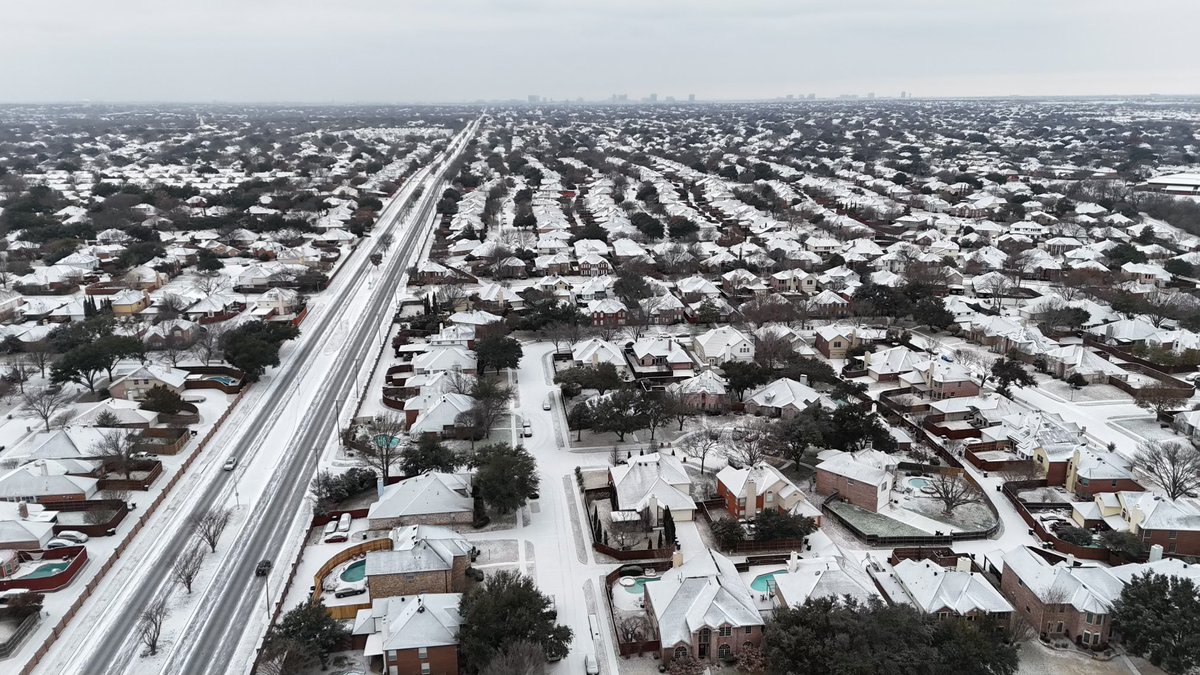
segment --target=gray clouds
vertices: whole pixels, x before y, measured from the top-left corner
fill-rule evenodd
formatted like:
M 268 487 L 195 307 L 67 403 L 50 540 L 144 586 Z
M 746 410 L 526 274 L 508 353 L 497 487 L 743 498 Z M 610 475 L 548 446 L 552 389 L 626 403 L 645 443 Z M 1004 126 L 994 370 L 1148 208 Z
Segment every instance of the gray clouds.
M 1200 4 L 1192 0 L 1005 0 L 997 3 L 978 0 L 364 0 L 201 0 L 193 2 L 166 0 L 7 0 L 0 11 L 0 40 L 8 57 L 0 67 L 0 99 L 7 101 L 105 100 L 110 101 L 454 101 L 542 96 L 595 99 L 618 93 L 754 99 L 812 92 L 825 96 L 853 93 L 942 95 L 1200 93 L 1200 63 L 1189 31 L 1200 19 Z

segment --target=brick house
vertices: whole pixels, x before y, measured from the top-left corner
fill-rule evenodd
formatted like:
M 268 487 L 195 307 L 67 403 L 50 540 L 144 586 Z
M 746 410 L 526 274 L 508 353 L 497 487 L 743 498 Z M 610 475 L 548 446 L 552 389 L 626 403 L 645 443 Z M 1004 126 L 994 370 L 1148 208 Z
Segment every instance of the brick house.
M 762 387 L 747 396 L 745 400 L 745 410 L 749 414 L 788 419 L 795 417 L 808 408 L 818 404 L 822 395 L 807 385 L 807 375 L 802 375 L 800 382 L 789 378 L 781 378 Z
M 677 396 L 687 405 L 697 410 L 718 412 L 726 410 L 731 402 L 725 381 L 712 371 L 706 370 L 695 376 L 667 386 L 667 392 L 673 396 Z
M 691 656 L 702 661 L 710 661 L 735 656 L 743 649 L 761 646 L 764 622 L 746 585 L 730 560 L 709 548 L 683 564 L 680 554 L 676 554 L 677 565 L 663 574 L 660 582 L 644 584 L 644 603 L 652 629 L 660 640 L 662 664 L 667 665 L 676 657 Z
M 477 550 L 457 532 L 444 527 L 428 525 L 411 525 L 394 529 L 389 536 L 394 543 L 391 550 L 369 551 L 366 556 L 365 575 L 373 599 L 427 593 L 458 593 L 467 591 L 467 571 Z
M 1121 515 L 1128 525 L 1130 532 L 1140 537 L 1147 548 L 1157 544 L 1162 546 L 1167 555 L 1194 556 L 1200 555 L 1200 499 L 1193 497 L 1183 497 L 1173 500 L 1148 492 L 1117 492 L 1117 496 L 1121 506 Z
M 1189 565 L 1177 559 L 1156 559 L 1143 563 L 1106 567 L 1090 564 L 1082 565 L 1069 556 L 1063 557 L 1053 552 L 1021 546 L 1004 554 L 1000 590 L 1012 603 L 1017 614 L 1022 617 L 1040 634 L 1052 637 L 1063 636 L 1080 646 L 1102 649 L 1108 644 L 1112 629 L 1111 611 L 1123 588 L 1132 578 L 1151 572 L 1162 575 L 1192 579 L 1200 584 L 1200 566 Z
M 1112 453 L 1101 453 L 1081 445 L 1076 447 L 1068 464 L 1064 484 L 1065 488 L 1083 499 L 1088 500 L 1098 493 L 1113 493 L 1126 491 L 1139 492 L 1144 488 L 1134 480 L 1129 463 Z
M 924 613 L 943 618 L 956 617 L 975 622 L 987 616 L 996 619 L 1002 627 L 1008 627 L 1014 608 L 1003 595 L 993 587 L 983 574 L 971 570 L 970 557 L 961 557 L 956 568 L 946 568 L 931 560 L 904 559 L 893 566 L 890 574 L 871 570 L 891 603 L 904 603 L 913 605 Z
M 474 501 L 471 496 L 471 474 L 449 474 L 432 471 L 406 479 L 385 487 L 380 497 L 368 510 L 369 529 L 386 529 L 415 524 L 437 525 L 448 524 L 468 524 L 472 522 Z
M 462 593 L 441 593 L 379 598 L 373 598 L 371 608 L 358 610 L 351 634 L 365 639 L 364 655 L 389 675 L 455 675 L 459 674 L 458 631 L 462 621 L 459 611 Z
M 814 348 L 828 359 L 845 359 L 849 349 L 866 344 L 871 344 L 885 336 L 885 331 L 878 331 L 847 326 L 834 325 L 819 327 L 815 333 Z
M 625 324 L 627 316 L 627 308 L 623 302 L 614 298 L 589 301 L 587 311 L 591 318 L 593 326 L 619 326 Z
M 912 370 L 899 376 L 900 383 L 911 386 L 916 395 L 936 400 L 977 396 L 981 390 L 977 381 L 961 366 L 938 359 L 931 359 L 915 364 Z
M 728 465 L 717 473 L 717 497 L 723 500 L 727 512 L 736 519 L 753 519 L 760 513 L 769 508 L 810 518 L 820 525 L 820 511 L 807 501 L 801 491 L 775 467 L 765 462 L 760 462 L 750 467 L 736 469 Z
M 849 503 L 875 513 L 890 501 L 891 491 L 894 484 L 894 471 L 898 460 L 886 454 L 872 449 L 849 453 L 838 450 L 828 450 L 819 454 L 820 463 L 816 468 L 816 487 L 819 494 L 826 495 L 836 494 Z

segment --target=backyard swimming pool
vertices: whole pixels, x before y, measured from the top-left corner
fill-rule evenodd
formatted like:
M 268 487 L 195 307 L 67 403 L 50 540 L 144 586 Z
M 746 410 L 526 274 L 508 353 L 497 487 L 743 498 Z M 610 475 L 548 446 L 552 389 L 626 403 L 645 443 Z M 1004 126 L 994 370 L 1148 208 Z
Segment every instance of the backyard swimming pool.
M 655 582 L 661 580 L 657 577 L 641 577 L 633 578 L 633 583 L 626 585 L 623 580 L 631 577 L 624 577 L 622 580 L 621 585 L 626 591 L 632 594 L 640 595 L 643 593 L 645 584 L 649 582 Z
M 384 434 L 380 434 L 375 436 L 373 440 L 377 447 L 382 448 L 386 447 L 389 448 L 395 448 L 400 443 L 400 439 L 397 437 Z
M 38 567 L 28 574 L 20 577 L 24 579 L 34 579 L 50 577 L 58 574 L 65 570 L 70 565 L 70 561 L 65 561 L 45 564 Z
M 205 377 L 205 379 L 223 384 L 229 386 L 236 386 L 238 383 L 236 379 L 227 376 L 219 375 L 211 375 Z
M 776 575 L 786 573 L 786 570 L 783 569 L 757 575 L 750 584 L 751 589 L 760 592 L 766 592 L 770 590 L 771 583 Z
M 919 490 L 928 486 L 929 484 L 927 479 L 918 477 L 909 479 L 908 484 L 912 487 Z
M 340 575 L 340 580 L 347 582 L 355 582 L 362 581 L 365 576 L 365 561 L 361 560 L 352 563 L 343 570 Z

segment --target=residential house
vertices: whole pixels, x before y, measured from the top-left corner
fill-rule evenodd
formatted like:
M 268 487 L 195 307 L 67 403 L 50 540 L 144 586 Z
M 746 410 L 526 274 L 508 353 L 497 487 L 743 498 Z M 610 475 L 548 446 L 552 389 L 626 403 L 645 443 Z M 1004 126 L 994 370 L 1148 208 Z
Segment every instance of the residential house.
M 149 391 L 156 386 L 160 386 L 177 394 L 182 394 L 188 375 L 186 371 L 170 367 L 150 364 L 139 367 L 127 374 L 119 377 L 109 385 L 109 392 L 113 397 L 134 400 L 143 400 Z
M 385 486 L 378 501 L 374 502 L 368 512 L 369 529 L 388 529 L 417 524 L 427 525 L 466 524 L 472 523 L 474 501 L 471 495 L 471 474 L 450 474 L 431 471 Z
M 799 269 L 782 270 L 769 276 L 771 289 L 781 293 L 803 293 L 810 296 L 817 292 L 817 277 L 812 273 Z
M 730 399 L 726 383 L 724 379 L 711 370 L 706 370 L 690 378 L 667 385 L 667 393 L 680 398 L 683 403 L 696 410 L 708 412 L 721 412 L 728 408 Z
M 389 535 L 392 541 L 392 549 L 369 551 L 366 556 L 365 577 L 373 599 L 422 593 L 439 593 L 466 592 L 468 583 L 466 573 L 477 551 L 466 539 L 451 529 L 434 525 L 415 524 L 393 529 Z
M 638 377 L 653 377 L 677 379 L 693 377 L 695 364 L 689 352 L 672 338 L 663 336 L 640 338 L 627 347 L 626 356 L 632 372 Z
M 918 355 L 905 346 L 901 345 L 876 352 L 869 352 L 863 355 L 864 366 L 871 378 L 879 382 L 896 381 L 903 374 L 909 372 L 919 360 Z
M 463 417 L 473 409 L 476 403 L 475 399 L 468 395 L 456 393 L 444 393 L 435 399 L 423 401 L 420 408 L 409 409 L 406 402 L 406 421 L 409 425 L 409 434 L 414 438 L 429 435 L 447 438 L 457 436 L 462 426 Z
M 696 355 L 701 361 L 713 366 L 730 361 L 743 362 L 747 363 L 753 361 L 755 352 L 755 345 L 752 337 L 730 326 L 719 326 L 693 338 L 693 349 Z
M 603 363 L 612 364 L 618 371 L 623 373 L 628 372 L 628 366 L 621 348 L 612 342 L 597 337 L 593 337 L 576 343 L 571 346 L 572 366 L 577 367 L 595 367 Z
M 1144 545 L 1149 548 L 1156 544 L 1162 546 L 1166 554 L 1174 556 L 1200 556 L 1200 497 L 1181 497 L 1174 500 L 1151 492 L 1117 492 L 1121 507 L 1121 514 L 1127 525 L 1128 531 L 1140 537 Z
M 124 290 L 113 295 L 110 301 L 112 310 L 115 315 L 122 316 L 128 316 L 140 312 L 148 307 L 150 303 L 149 295 L 144 290 Z
M 780 378 L 756 390 L 745 398 L 745 411 L 750 414 L 789 419 L 795 417 L 808 408 L 819 403 L 822 395 L 807 385 L 807 376 L 805 375 L 798 381 L 787 378 Z
M 736 519 L 753 519 L 764 510 L 772 508 L 784 512 L 811 518 L 819 524 L 820 512 L 807 501 L 801 491 L 775 467 L 761 460 L 752 466 L 739 468 L 727 466 L 717 473 L 717 496 L 724 500 L 726 511 Z
M 903 559 L 889 570 L 885 568 L 872 570 L 872 575 L 879 581 L 885 596 L 893 604 L 903 603 L 914 606 L 925 614 L 935 615 L 940 618 L 960 617 L 969 621 L 979 621 L 988 616 L 998 621 L 999 627 L 1007 628 L 1011 619 L 1013 607 L 1004 596 L 989 583 L 982 573 L 971 571 L 970 558 L 962 557 L 955 569 L 946 568 L 930 560 Z
M 662 517 L 664 509 L 669 508 L 675 521 L 691 521 L 696 505 L 691 496 L 691 478 L 678 458 L 672 455 L 651 454 L 633 456 L 609 469 L 609 483 L 614 495 L 613 502 L 614 511 L 646 513 L 651 526 L 657 526 Z
M 1053 552 L 1029 547 L 1019 547 L 1004 553 L 1000 588 L 1020 616 L 1038 633 L 1052 638 L 1063 636 L 1078 645 L 1099 649 L 1108 645 L 1113 627 L 1112 610 L 1124 587 L 1134 577 L 1149 573 L 1188 579 L 1200 584 L 1200 566 L 1190 565 L 1178 559 L 1155 559 L 1148 562 L 1111 567 L 1076 562 L 1073 556 L 1061 556 Z
M 899 378 L 902 384 L 910 386 L 915 395 L 935 400 L 978 396 L 980 390 L 979 384 L 968 371 L 956 363 L 947 362 L 939 358 L 935 358 L 916 363 L 910 372 L 902 374 Z
M 707 548 L 689 560 L 665 572 L 659 582 L 644 584 L 644 603 L 653 630 L 660 642 L 662 663 L 669 664 L 673 659 L 691 656 L 703 661 L 735 657 L 741 650 L 760 647 L 765 623 L 754 602 L 749 590 L 730 560 L 714 550 Z
M 359 609 L 351 633 L 355 636 L 365 636 L 364 655 L 374 663 L 373 670 L 381 670 L 389 675 L 459 675 L 458 632 L 463 620 L 459 612 L 462 593 L 437 593 L 395 597 L 373 598 L 370 609 Z
M 863 450 L 852 453 L 836 450 L 826 450 L 818 455 L 820 462 L 816 468 L 816 490 L 823 495 L 836 495 L 851 504 L 870 511 L 875 512 L 889 503 L 895 478 L 894 472 L 898 461 L 895 457 L 875 450 Z
M 620 326 L 625 324 L 627 319 L 627 307 L 621 300 L 614 298 L 591 300 L 587 306 L 587 313 L 591 316 L 592 326 Z
M 150 326 L 142 335 L 142 339 L 150 349 L 161 349 L 169 345 L 173 345 L 182 348 L 194 343 L 203 329 L 198 323 L 182 319 L 172 319 Z
M 19 502 L 82 501 L 95 497 L 98 490 L 98 479 L 67 473 L 73 469 L 58 461 L 39 459 L 0 474 L 0 501 Z
M 827 359 L 834 360 L 841 360 L 847 358 L 847 352 L 852 348 L 872 344 L 886 337 L 886 331 L 871 329 L 867 329 L 845 325 L 832 325 L 819 327 L 815 332 L 814 348 Z
M 1126 491 L 1140 491 L 1144 488 L 1134 480 L 1130 464 L 1114 453 L 1095 451 L 1084 444 L 1075 446 L 1072 458 L 1068 463 L 1064 487 L 1082 499 L 1089 500 L 1098 493 L 1114 493 Z
M 1200 410 L 1194 410 L 1177 413 L 1174 417 L 1172 427 L 1179 433 L 1195 442 L 1200 443 Z
M 792 607 L 803 604 L 812 599 L 828 598 L 839 602 L 849 597 L 863 604 L 869 603 L 873 599 L 883 599 L 871 578 L 856 561 L 841 555 L 822 555 L 800 559 L 797 555 L 788 564 L 785 573 L 776 573 L 769 584 L 777 607 Z

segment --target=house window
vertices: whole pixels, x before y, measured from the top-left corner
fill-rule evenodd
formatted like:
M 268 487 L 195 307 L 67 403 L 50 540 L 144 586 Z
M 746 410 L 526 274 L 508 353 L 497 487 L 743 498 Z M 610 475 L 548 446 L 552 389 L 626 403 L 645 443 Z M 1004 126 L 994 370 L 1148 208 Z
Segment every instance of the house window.
M 428 652 L 426 647 L 419 647 L 418 650 L 418 658 L 423 660 L 428 658 Z
M 833 347 L 836 348 L 840 348 L 842 345 L 840 341 L 834 341 L 833 343 Z
M 743 650 L 748 650 L 754 647 L 752 643 L 747 641 L 748 642 L 744 642 L 742 646 Z
M 731 636 L 732 632 L 731 626 L 726 625 L 719 627 L 718 632 L 719 637 L 727 637 Z
M 751 634 L 753 629 L 751 626 L 747 626 L 746 628 L 745 626 L 744 632 L 747 634 Z M 750 643 L 746 643 L 747 645 Z
M 431 671 L 430 664 L 426 663 L 421 663 L 421 675 L 430 675 Z
M 1090 612 L 1086 613 L 1086 623 L 1090 624 L 1094 624 L 1095 623 L 1094 614 Z
M 729 657 L 731 652 L 730 646 L 727 644 L 721 644 L 718 649 L 718 656 L 723 659 Z
M 682 645 L 676 647 L 674 651 L 674 658 L 686 658 L 689 652 L 687 647 Z

